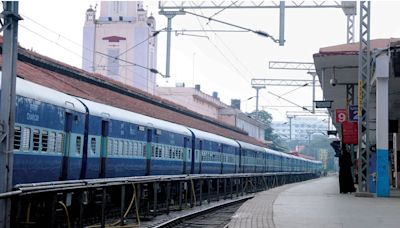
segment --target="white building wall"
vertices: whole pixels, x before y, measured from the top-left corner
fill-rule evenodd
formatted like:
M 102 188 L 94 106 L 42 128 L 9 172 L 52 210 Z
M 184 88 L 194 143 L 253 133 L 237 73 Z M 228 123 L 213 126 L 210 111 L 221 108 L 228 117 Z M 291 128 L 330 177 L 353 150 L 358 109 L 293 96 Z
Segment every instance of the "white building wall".
M 156 37 L 148 40 L 155 28 L 155 22 L 153 17 L 148 18 L 146 11 L 142 9 L 142 2 L 126 2 L 116 1 L 114 2 L 101 2 L 100 18 L 92 23 L 86 22 L 84 28 L 84 34 L 83 41 L 84 45 L 83 56 L 84 60 L 82 66 L 84 70 L 101 74 L 123 83 L 140 89 L 149 93 L 154 94 L 156 85 L 156 75 L 145 68 L 156 68 Z M 143 43 L 133 48 L 136 44 L 143 42 Z M 148 20 L 153 22 L 148 26 Z M 144 67 L 135 66 L 135 64 L 139 65 Z

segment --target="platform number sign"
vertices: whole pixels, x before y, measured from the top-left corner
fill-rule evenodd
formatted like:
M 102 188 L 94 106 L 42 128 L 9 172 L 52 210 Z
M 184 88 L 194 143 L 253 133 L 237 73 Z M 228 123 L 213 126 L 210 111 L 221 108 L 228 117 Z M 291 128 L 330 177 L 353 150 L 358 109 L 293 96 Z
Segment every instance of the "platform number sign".
M 345 109 L 336 109 L 336 123 L 342 123 L 347 120 L 347 110 Z
M 357 122 L 358 120 L 358 105 L 350 105 L 349 108 L 349 121 L 353 122 Z

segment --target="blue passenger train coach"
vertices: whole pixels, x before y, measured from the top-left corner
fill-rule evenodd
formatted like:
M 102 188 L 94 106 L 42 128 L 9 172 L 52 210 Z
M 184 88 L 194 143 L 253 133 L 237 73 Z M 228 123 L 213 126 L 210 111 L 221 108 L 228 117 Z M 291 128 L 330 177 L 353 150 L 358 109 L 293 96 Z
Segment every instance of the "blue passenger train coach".
M 308 172 L 319 173 L 321 168 L 321 162 L 301 158 L 207 132 L 143 115 L 107 105 L 68 95 L 46 87 L 21 79 L 17 78 L 16 116 L 14 146 L 13 184 L 66 180 L 154 175 L 195 174 L 259 173 L 266 172 Z

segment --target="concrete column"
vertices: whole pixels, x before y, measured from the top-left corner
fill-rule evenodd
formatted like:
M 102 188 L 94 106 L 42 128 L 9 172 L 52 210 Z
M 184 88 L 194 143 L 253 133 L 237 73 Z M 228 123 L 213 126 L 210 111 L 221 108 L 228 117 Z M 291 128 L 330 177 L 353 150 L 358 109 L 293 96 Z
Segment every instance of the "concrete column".
M 376 61 L 376 127 L 377 153 L 376 170 L 377 174 L 376 191 L 378 197 L 389 197 L 390 193 L 388 170 L 389 169 L 388 158 L 388 137 L 389 133 L 388 122 L 389 121 L 388 114 L 388 92 L 389 70 L 389 56 L 385 54 L 378 57 Z

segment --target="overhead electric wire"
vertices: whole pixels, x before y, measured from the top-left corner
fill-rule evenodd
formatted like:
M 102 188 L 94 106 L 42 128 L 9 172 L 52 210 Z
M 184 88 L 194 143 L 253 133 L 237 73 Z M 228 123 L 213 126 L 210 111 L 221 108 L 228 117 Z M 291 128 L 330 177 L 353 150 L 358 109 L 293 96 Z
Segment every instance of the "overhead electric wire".
M 245 30 L 252 32 L 259 35 L 264 36 L 271 39 L 272 40 L 276 43 L 280 42 L 271 35 L 266 32 L 258 30 L 255 30 L 244 27 L 230 23 L 223 21 L 215 19 L 202 15 L 197 14 L 189 11 L 181 11 L 183 12 L 187 14 L 188 14 L 199 17 L 209 20 L 213 21 L 230 26 Z
M 217 50 L 225 59 L 232 67 L 247 83 L 249 82 L 249 78 L 246 78 L 248 77 L 242 74 L 242 73 L 233 63 L 223 52 L 216 44 L 209 39 L 208 40 Z M 197 16 L 196 18 L 200 26 L 204 32 L 205 35 L 207 35 L 207 31 L 206 33 L 203 25 L 198 18 Z
M 252 71 L 244 64 L 243 63 L 232 50 L 224 41 L 217 33 L 218 32 L 214 32 L 214 34 L 220 41 L 223 45 L 230 53 L 235 59 L 243 68 L 244 69 L 249 73 L 251 74 L 249 75 L 254 75 Z M 213 29 L 213 27 L 211 25 L 207 24 L 208 28 L 209 26 L 212 31 Z M 200 11 L 203 16 L 204 16 L 204 13 L 201 11 Z M 247 32 L 249 32 L 248 30 Z
M 79 54 L 75 52 L 74 52 L 60 44 L 59 43 L 48 38 L 20 24 L 19 26 L 34 34 L 47 41 L 52 43 L 69 52 L 83 59 L 84 61 L 91 62 L 90 60 L 84 58 Z M 145 79 L 148 78 L 140 74 L 135 74 L 135 75 Z M 109 69 L 104 69 L 105 71 L 110 72 L 112 71 Z M 126 68 L 127 70 L 131 70 L 132 69 Z M 132 63 L 129 64 L 132 66 Z
M 289 103 L 301 108 L 305 111 L 307 111 L 311 113 L 312 113 L 312 111 L 308 109 L 304 106 L 299 105 L 285 98 L 283 98 L 283 97 L 273 93 L 269 91 L 268 92 L 268 93 L 281 99 Z
M 70 50 L 57 42 L 50 39 L 24 26 L 20 23 L 19 25 L 23 28 L 48 41 L 73 54 L 81 58 L 81 59 L 90 63 L 92 63 L 93 62 L 83 57 L 82 55 Z M 89 51 L 93 52 L 93 50 L 82 45 L 74 41 L 47 27 L 36 21 L 25 15 L 22 16 L 26 18 L 36 24 L 48 31 L 49 31 L 54 34 L 55 34 L 59 37 L 61 37 L 79 47 Z M 135 66 L 143 68 L 148 70 L 153 73 L 159 74 L 164 77 L 165 76 L 156 70 L 156 69 L 143 66 L 142 65 L 127 61 L 125 61 L 133 66 Z M 136 47 L 140 44 L 144 42 L 153 37 L 154 37 L 154 33 L 153 36 L 148 37 L 147 39 L 138 43 L 138 44 L 131 48 L 132 49 Z M 95 52 L 121 61 L 124 61 L 124 60 L 107 55 L 103 53 L 97 52 Z M 147 79 L 147 77 L 140 74 L 136 74 L 134 75 L 145 79 Z M 128 70 L 134 73 L 131 68 L 126 68 L 126 70 Z M 104 69 L 105 71 L 110 72 L 110 69 Z M 158 35 L 160 31 L 157 31 L 156 35 Z M 127 65 L 125 65 L 121 67 L 127 67 Z M 99 64 L 94 64 L 97 65 Z
M 291 90 L 280 95 L 281 96 L 283 96 L 293 92 L 306 86 L 308 86 L 309 83 L 305 83 L 305 84 Z
M 57 42 L 52 40 L 51 40 L 43 35 L 28 28 L 21 24 L 19 24 L 19 26 L 38 36 L 58 46 L 66 51 L 67 51 L 73 54 L 79 56 L 77 57 L 84 58 L 81 55 L 63 46 Z
M 126 50 L 118 55 L 117 57 L 119 57 L 124 54 L 133 49 L 137 47 L 150 39 L 155 37 L 162 31 L 166 29 L 167 28 L 163 28 L 163 29 L 155 31 L 153 34 L 146 39 L 136 44 L 135 44 L 131 47 Z
M 235 1 L 233 2 L 228 6 L 220 10 L 209 17 L 210 18 L 214 17 L 223 11 L 229 8 L 233 5 L 237 3 L 239 1 Z

